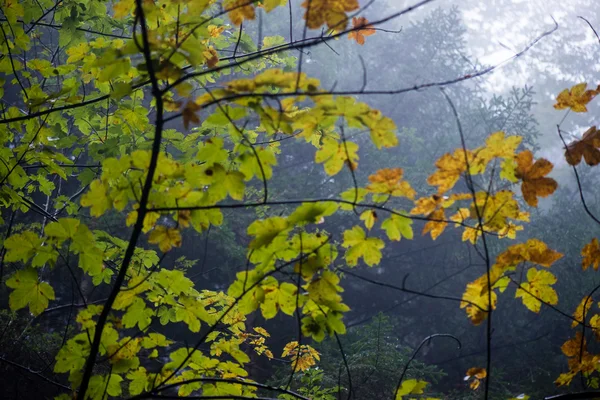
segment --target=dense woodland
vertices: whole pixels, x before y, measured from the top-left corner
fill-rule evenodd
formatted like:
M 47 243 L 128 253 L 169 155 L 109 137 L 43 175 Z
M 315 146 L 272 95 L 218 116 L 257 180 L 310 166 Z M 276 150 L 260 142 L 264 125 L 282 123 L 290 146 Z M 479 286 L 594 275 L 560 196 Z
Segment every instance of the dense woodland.
M 0 0 L 0 367 L 0 399 L 386 399 L 515 400 L 600 398 L 600 184 L 595 176 L 600 159 L 599 103 L 600 13 L 594 0 L 559 1 L 237 0 Z

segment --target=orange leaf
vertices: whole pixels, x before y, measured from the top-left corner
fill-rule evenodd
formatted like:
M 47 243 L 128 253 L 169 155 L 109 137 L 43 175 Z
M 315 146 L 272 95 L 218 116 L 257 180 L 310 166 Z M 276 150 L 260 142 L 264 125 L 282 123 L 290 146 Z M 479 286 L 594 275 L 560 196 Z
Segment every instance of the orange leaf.
M 445 229 L 447 225 L 445 216 L 444 209 L 438 209 L 429 216 L 432 220 L 428 221 L 424 226 L 422 233 L 424 235 L 430 233 L 433 240 L 437 239 L 441 235 Z
M 561 347 L 562 352 L 568 357 L 574 357 L 579 355 L 582 345 L 585 350 L 586 343 L 584 339 L 583 344 L 582 343 L 582 337 L 581 332 L 577 332 L 575 338 L 572 338 L 563 343 Z
M 600 245 L 597 239 L 595 237 L 591 242 L 584 246 L 581 253 L 583 257 L 582 268 L 585 271 L 589 266 L 593 266 L 594 271 L 599 269 L 600 263 Z
M 533 155 L 531 151 L 525 150 L 517 155 L 516 159 L 517 165 L 515 176 L 523 181 L 521 187 L 524 199 L 530 206 L 537 207 L 538 203 L 537 197 L 546 197 L 553 193 L 557 187 L 557 182 L 551 178 L 545 177 L 553 168 L 553 164 L 543 158 L 533 162 Z
M 374 34 L 375 32 L 372 25 L 368 24 L 368 20 L 363 17 L 353 17 L 353 28 L 357 30 L 352 31 L 347 35 L 350 40 L 354 39 L 359 45 L 364 45 L 365 41 L 365 36 L 369 36 Z
M 376 171 L 377 173 L 369 176 L 369 180 L 371 183 L 365 188 L 369 191 L 375 193 L 386 194 L 397 197 L 405 197 L 412 199 L 415 197 L 416 193 L 407 181 L 402 181 L 403 170 L 400 168 L 387 168 Z

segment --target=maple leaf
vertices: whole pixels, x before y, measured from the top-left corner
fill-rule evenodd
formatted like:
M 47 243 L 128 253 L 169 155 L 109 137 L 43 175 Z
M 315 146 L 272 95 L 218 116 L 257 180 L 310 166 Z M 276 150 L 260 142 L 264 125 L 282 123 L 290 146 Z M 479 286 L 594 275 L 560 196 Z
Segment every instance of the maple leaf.
M 84 194 L 81 199 L 80 204 L 84 207 L 90 207 L 90 215 L 94 217 L 100 216 L 111 207 L 111 202 L 106 191 L 106 187 L 101 180 L 95 180 L 90 183 L 89 191 Z
M 384 247 L 384 242 L 378 238 L 367 238 L 364 230 L 358 226 L 354 226 L 353 228 L 344 232 L 344 241 L 342 245 L 343 247 L 348 249 L 345 256 L 349 266 L 356 266 L 360 257 L 362 257 L 368 266 L 374 266 L 380 262 L 382 255 L 380 250 Z
M 495 158 L 509 159 L 514 157 L 516 150 L 523 138 L 519 136 L 510 136 L 505 138 L 505 132 L 499 131 L 490 135 L 486 140 L 486 146 L 475 152 L 475 157 L 471 165 L 471 173 L 482 173 L 485 169 L 488 163 Z
M 459 179 L 462 173 L 467 172 L 467 164 L 471 165 L 474 159 L 474 153 L 468 150 L 458 149 L 453 154 L 447 153 L 438 159 L 435 164 L 437 171 L 430 175 L 426 182 L 433 186 L 438 186 L 438 194 L 442 194 L 453 188 L 456 183 Z
M 582 336 L 581 332 L 577 332 L 575 337 L 567 340 L 561 347 L 561 351 L 568 357 L 573 357 L 578 356 L 582 348 L 585 349 L 586 347 L 586 342 L 584 338 L 582 344 Z
M 543 242 L 537 239 L 530 239 L 526 242 L 509 246 L 507 249 L 497 256 L 495 264 L 505 269 L 515 267 L 522 262 L 527 261 L 546 267 L 550 267 L 554 262 L 562 258 L 562 254 L 551 249 Z
M 346 141 L 345 144 L 329 137 L 323 138 L 323 143 L 320 149 L 315 154 L 315 162 L 320 163 L 324 163 L 325 172 L 329 175 L 334 175 L 340 172 L 345 165 L 348 165 L 353 171 L 357 166 L 357 162 L 359 158 L 358 153 L 358 145 L 355 143 Z
M 587 112 L 586 106 L 600 91 L 600 86 L 595 90 L 586 90 L 588 84 L 582 83 L 574 86 L 570 89 L 563 90 L 557 97 L 557 102 L 554 106 L 555 109 L 562 109 L 569 108 L 575 112 Z
M 565 158 L 568 164 L 575 166 L 581 162 L 581 158 L 583 157 L 588 165 L 593 166 L 600 164 L 600 132 L 594 125 L 585 132 L 580 140 L 575 140 L 568 145 L 565 152 Z
M 597 238 L 593 238 L 591 242 L 585 245 L 581 252 L 583 258 L 582 265 L 582 269 L 585 271 L 589 266 L 593 266 L 593 270 L 598 270 L 600 263 L 600 245 Z
M 419 381 L 415 379 L 412 379 L 403 381 L 401 386 L 398 390 L 395 395 L 395 400 L 402 400 L 403 396 L 407 395 L 416 394 L 422 394 L 428 383 L 424 381 Z
M 149 236 L 148 242 L 153 244 L 157 244 L 162 252 L 166 252 L 170 251 L 174 247 L 180 247 L 182 242 L 181 234 L 178 229 L 170 228 L 163 226 L 156 226 Z
M 387 194 L 396 197 L 405 197 L 412 199 L 415 197 L 416 193 L 412 187 L 411 187 L 409 182 L 402 180 L 403 172 L 402 168 L 385 168 L 377 171 L 377 173 L 369 176 L 369 180 L 371 183 L 365 188 L 369 191 L 374 193 Z
M 364 221 L 366 228 L 369 230 L 373 227 L 378 217 L 376 212 L 372 210 L 365 210 L 360 216 L 360 220 Z
M 485 368 L 474 367 L 467 370 L 467 371 L 463 380 L 468 381 L 473 378 L 470 383 L 470 388 L 475 391 L 480 385 L 481 381 L 487 377 L 487 372 Z
M 488 291 L 487 275 L 485 275 L 472 282 L 467 284 L 466 290 L 463 294 L 462 300 L 460 307 L 465 309 L 469 318 L 474 325 L 478 325 L 487 318 L 488 310 L 489 299 L 491 296 L 491 310 L 495 309 L 497 300 L 497 295 L 493 290 L 490 294 Z
M 216 50 L 212 47 L 211 47 L 202 53 L 205 58 L 207 66 L 210 68 L 213 68 L 218 64 L 219 60 L 218 54 Z
M 553 285 L 557 280 L 553 274 L 544 270 L 537 270 L 534 268 L 530 268 L 527 273 L 528 282 L 522 283 L 520 288 L 516 290 L 515 298 L 522 298 L 523 304 L 530 310 L 536 313 L 540 311 L 542 302 L 552 305 L 558 304 L 558 297 L 556 291 L 549 285 Z
M 587 314 L 594 303 L 594 299 L 590 296 L 585 296 L 582 300 L 577 307 L 573 315 L 575 320 L 572 322 L 571 327 L 574 328 L 578 325 L 583 323 L 585 319 Z
M 255 8 L 251 3 L 246 0 L 229 0 L 224 3 L 225 8 L 228 13 L 230 19 L 234 25 L 240 25 L 245 20 L 254 20 L 256 16 Z
M 285 345 L 282 355 L 282 357 L 290 357 L 292 360 L 292 369 L 295 371 L 305 371 L 316 364 L 316 361 L 320 361 L 320 353 L 312 347 L 308 345 L 301 345 L 296 341 L 292 341 Z
M 348 19 L 346 12 L 357 10 L 359 6 L 358 0 L 306 0 L 300 5 L 307 9 L 304 18 L 305 18 L 307 27 L 311 29 L 317 29 L 326 23 L 329 29 L 334 29 L 337 31 L 341 31 L 345 29 L 347 24 Z
M 38 282 L 38 274 L 36 270 L 31 267 L 26 269 L 17 271 L 11 278 L 7 280 L 6 285 L 14 290 L 10 293 L 9 300 L 9 305 L 11 310 L 15 311 L 28 306 L 31 313 L 35 316 L 40 315 L 47 307 L 50 300 L 55 300 L 55 293 L 52 287 L 47 282 Z
M 189 100 L 185 106 L 182 111 L 182 116 L 185 129 L 189 129 L 190 123 L 199 124 L 200 120 L 196 112 L 198 112 L 202 107 L 194 102 Z
M 553 164 L 547 160 L 541 158 L 533 162 L 533 155 L 531 151 L 526 150 L 516 155 L 517 167 L 515 176 L 523 181 L 521 188 L 524 199 L 530 206 L 537 207 L 538 203 L 538 197 L 546 197 L 552 194 L 557 189 L 557 182 L 551 178 L 545 177 L 553 168 Z
M 442 234 L 448 224 L 445 220 L 446 219 L 444 209 L 442 208 L 435 211 L 427 217 L 431 219 L 425 224 L 423 229 L 422 234 L 423 235 L 430 233 L 432 239 L 434 240 Z
M 369 36 L 375 34 L 375 30 L 374 30 L 372 25 L 368 24 L 368 20 L 363 17 L 353 17 L 352 22 L 354 30 L 347 35 L 350 40 L 354 39 L 359 45 L 364 45 L 365 41 L 365 36 Z
M 381 228 L 385 230 L 387 235 L 390 240 L 400 241 L 402 236 L 408 239 L 413 239 L 412 219 L 401 215 L 393 214 L 381 224 Z

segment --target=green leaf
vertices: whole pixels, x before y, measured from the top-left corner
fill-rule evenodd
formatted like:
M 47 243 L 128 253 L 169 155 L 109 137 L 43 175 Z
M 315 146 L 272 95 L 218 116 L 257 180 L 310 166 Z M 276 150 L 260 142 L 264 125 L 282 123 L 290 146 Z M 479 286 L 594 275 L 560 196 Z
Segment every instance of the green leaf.
M 144 300 L 138 297 L 133 300 L 133 302 L 127 309 L 126 313 L 123 315 L 122 320 L 123 323 L 126 328 L 131 328 L 137 325 L 140 330 L 145 330 L 150 324 L 154 315 L 154 313 L 152 309 L 146 307 Z
M 381 224 L 381 228 L 385 230 L 387 235 L 390 240 L 400 241 L 402 237 L 409 239 L 413 239 L 413 232 L 412 225 L 413 221 L 409 218 L 397 214 L 393 214 Z
M 424 390 L 428 383 L 424 381 L 419 381 L 415 379 L 412 379 L 403 381 L 401 386 L 396 393 L 395 400 L 402 400 L 403 396 L 407 395 L 418 394 L 423 394 Z
M 252 249 L 257 249 L 264 246 L 268 246 L 276 237 L 288 230 L 288 221 L 282 217 L 272 217 L 267 219 L 254 221 L 248 228 L 248 234 L 255 237 L 252 241 L 249 246 Z
M 300 306 L 304 303 L 300 300 L 305 300 L 301 295 L 299 298 L 296 285 L 286 282 L 284 282 L 279 285 L 277 281 L 273 279 L 273 282 L 262 285 L 262 288 L 264 292 L 264 300 L 260 306 L 264 319 L 270 319 L 276 316 L 279 309 L 288 315 L 293 315 L 296 309 L 296 302 L 298 297 L 298 304 Z
M 38 281 L 38 274 L 33 268 L 29 268 L 16 272 L 6 283 L 7 286 L 13 289 L 9 297 L 9 305 L 11 309 L 15 311 L 23 308 L 29 305 L 30 312 L 35 316 L 40 315 L 48 306 L 50 300 L 55 300 L 55 294 L 53 288 L 47 283 Z
M 383 241 L 378 238 L 367 238 L 364 230 L 360 226 L 356 226 L 349 230 L 344 231 L 344 238 L 343 247 L 347 249 L 345 256 L 347 262 L 349 266 L 355 266 L 358 264 L 358 260 L 362 257 L 365 263 L 369 266 L 374 266 L 380 262 L 382 255 L 380 250 L 385 246 Z
M 18 261 L 27 262 L 36 252 L 41 246 L 43 241 L 33 231 L 24 231 L 23 233 L 15 234 L 5 240 L 4 245 L 6 252 L 4 259 L 7 262 L 14 262 Z
M 337 204 L 330 202 L 320 202 L 318 203 L 304 203 L 295 210 L 287 219 L 291 225 L 303 225 L 307 223 L 319 223 L 323 222 L 324 217 L 329 216 L 336 212 L 338 208 Z
M 82 196 L 80 204 L 84 207 L 91 207 L 90 212 L 91 216 L 95 217 L 99 217 L 103 214 L 110 208 L 111 204 L 110 200 L 107 195 L 106 188 L 103 183 L 99 180 L 94 180 L 90 185 L 89 191 Z

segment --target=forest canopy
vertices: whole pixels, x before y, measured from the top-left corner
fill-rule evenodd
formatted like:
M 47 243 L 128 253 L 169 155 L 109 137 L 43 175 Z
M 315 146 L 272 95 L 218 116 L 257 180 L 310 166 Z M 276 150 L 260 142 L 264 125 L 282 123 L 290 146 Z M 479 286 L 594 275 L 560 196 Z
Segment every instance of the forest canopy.
M 570 71 L 559 90 L 553 86 L 543 112 L 537 108 L 535 85 L 515 85 L 498 95 L 488 91 L 491 80 L 562 34 L 562 27 L 554 18 L 503 58 L 485 63 L 470 53 L 461 8 L 436 5 L 434 0 L 408 2 L 343 0 L 0 0 L 0 140 L 4 143 L 0 155 L 0 398 L 95 399 L 477 399 L 600 398 L 600 294 L 599 191 L 594 167 L 600 164 L 600 132 L 595 125 L 600 80 L 581 79 L 582 71 Z M 568 22 L 600 51 L 600 39 L 592 22 L 595 15 Z M 581 58 L 582 69 L 589 72 L 598 62 Z

